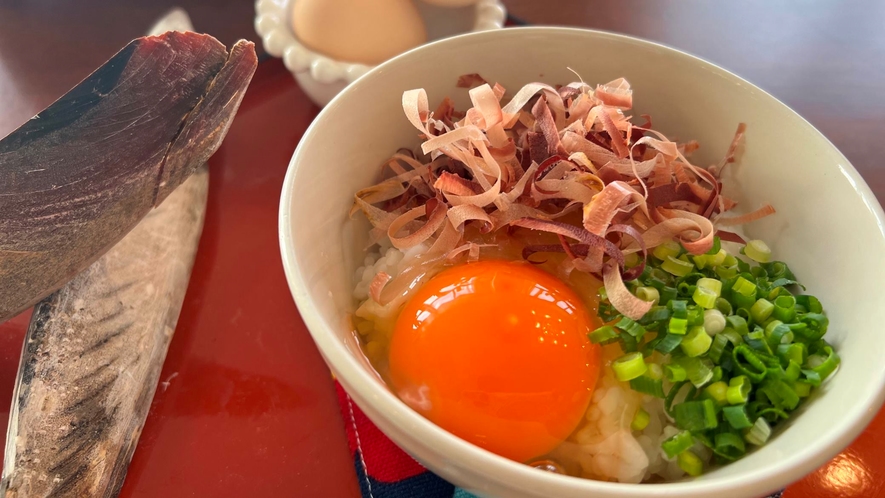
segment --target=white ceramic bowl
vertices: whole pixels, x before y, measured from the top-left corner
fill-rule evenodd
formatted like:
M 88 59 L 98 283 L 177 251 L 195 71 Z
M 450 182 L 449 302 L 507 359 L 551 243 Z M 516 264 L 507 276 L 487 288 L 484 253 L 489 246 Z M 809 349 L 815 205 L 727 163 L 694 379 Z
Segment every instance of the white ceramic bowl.
M 290 14 L 295 0 L 256 0 L 255 28 L 261 39 L 265 50 L 272 56 L 281 57 L 307 95 L 319 106 L 324 106 L 341 90 L 373 67 L 368 65 L 336 60 L 313 51 L 301 44 L 291 29 Z M 499 0 L 477 0 L 475 4 L 463 7 L 449 8 L 432 5 L 420 0 L 414 0 L 427 28 L 428 40 L 432 41 L 461 33 L 503 28 L 506 18 L 506 9 Z
M 445 478 L 483 496 L 520 497 L 704 497 L 761 496 L 793 482 L 829 460 L 859 435 L 883 402 L 885 344 L 880 335 L 885 313 L 880 284 L 885 280 L 885 217 L 872 192 L 843 155 L 804 119 L 765 92 L 729 72 L 697 58 L 657 44 L 607 33 L 559 28 L 526 28 L 493 31 L 456 37 L 416 49 L 383 64 L 354 83 L 327 106 L 304 135 L 292 159 L 282 193 L 280 233 L 285 271 L 298 308 L 326 361 L 358 405 L 381 430 L 422 463 Z M 623 75 L 633 84 L 636 113 L 651 113 L 656 128 L 674 136 L 700 140 L 699 164 L 714 164 L 726 150 L 738 122 L 747 122 L 746 147 L 741 163 L 729 169 L 726 188 L 746 207 L 771 202 L 779 213 L 747 226 L 747 235 L 768 241 L 778 258 L 787 261 L 809 290 L 823 301 L 830 318 L 829 340 L 835 344 L 843 360 L 840 370 L 768 444 L 739 461 L 692 480 L 668 484 L 634 485 L 593 481 L 545 473 L 488 453 L 440 429 L 407 407 L 374 376 L 344 318 L 353 308 L 351 274 L 361 259 L 365 226 L 349 222 L 347 215 L 355 191 L 376 181 L 380 163 L 400 147 L 417 145 L 418 137 L 401 112 L 401 92 L 424 86 L 433 104 L 449 94 L 463 108 L 468 102 L 465 90 L 453 88 L 458 74 L 478 72 L 512 90 L 534 80 L 566 83 L 575 79 L 567 66 L 579 72 L 587 82 L 606 82 Z M 519 54 L 519 64 L 512 63 L 512 54 Z

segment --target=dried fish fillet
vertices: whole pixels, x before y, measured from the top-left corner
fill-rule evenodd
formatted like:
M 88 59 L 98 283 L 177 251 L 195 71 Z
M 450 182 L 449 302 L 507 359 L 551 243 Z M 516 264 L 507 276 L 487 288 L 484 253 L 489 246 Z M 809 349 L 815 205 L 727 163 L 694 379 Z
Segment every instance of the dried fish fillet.
M 132 42 L 71 91 L 0 142 L 0 323 L 55 291 L 112 247 L 216 150 L 224 136 L 258 63 L 251 42 L 239 42 L 229 53 L 221 43 L 206 34 L 169 32 L 163 35 L 140 38 Z
M 10 419 L 0 494 L 6 497 L 115 497 L 122 485 L 152 399 L 185 294 L 202 228 L 208 189 L 208 171 L 204 168 L 186 181 L 105 255 L 36 307 L 25 340 Z

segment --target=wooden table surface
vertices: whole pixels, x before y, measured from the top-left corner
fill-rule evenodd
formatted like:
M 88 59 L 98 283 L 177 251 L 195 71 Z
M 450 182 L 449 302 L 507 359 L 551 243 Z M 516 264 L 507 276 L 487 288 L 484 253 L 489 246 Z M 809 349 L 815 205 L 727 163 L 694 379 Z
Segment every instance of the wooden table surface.
M 310 103 L 278 60 L 262 62 L 224 145 L 212 159 L 211 190 L 205 228 L 186 301 L 161 379 L 169 383 L 159 387 L 122 493 L 124 497 L 235 496 L 359 496 L 352 463 L 348 453 L 331 380 L 291 300 L 283 277 L 276 236 L 277 202 L 282 179 L 292 151 L 319 109 Z M 876 0 L 759 0 L 732 2 L 697 0 L 614 1 L 564 0 L 507 0 L 510 13 L 530 23 L 582 26 L 629 34 L 668 44 L 712 61 L 756 83 L 792 107 L 818 128 L 848 157 L 881 200 L 885 200 L 885 4 Z M 60 96 L 176 3 L 169 0 L 0 0 L 0 137 L 8 133 Z M 885 497 L 885 413 L 881 413 L 862 435 L 833 461 L 789 488 L 786 497 Z M 182 0 L 197 30 L 210 33 L 229 45 L 238 38 L 259 40 L 252 27 L 253 5 L 249 0 Z M 0 400 L 11 399 L 23 334 L 29 316 L 25 314 L 0 326 Z M 0 420 L 5 420 L 8 409 L 4 401 Z

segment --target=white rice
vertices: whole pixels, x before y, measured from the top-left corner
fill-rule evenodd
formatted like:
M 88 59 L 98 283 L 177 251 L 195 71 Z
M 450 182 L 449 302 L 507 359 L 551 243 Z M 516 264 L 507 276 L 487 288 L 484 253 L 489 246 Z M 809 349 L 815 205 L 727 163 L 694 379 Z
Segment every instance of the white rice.
M 629 388 L 628 384 L 617 381 L 611 368 L 607 366 L 603 369 L 584 421 L 565 443 L 550 453 L 548 457 L 562 464 L 569 474 L 594 479 L 630 483 L 637 483 L 650 480 L 676 481 L 685 475 L 674 459 L 668 459 L 661 448 L 661 443 L 679 431 L 664 411 L 663 400 L 638 393 Z M 640 407 L 650 414 L 649 424 L 641 431 L 631 431 L 631 425 L 634 415 Z M 618 345 L 605 347 L 606 359 L 610 360 L 621 353 Z M 702 460 L 709 461 L 712 455 L 706 447 L 694 447 L 695 451 Z
M 404 252 L 392 247 L 388 239 L 384 237 L 373 251 L 368 253 L 363 263 L 355 272 L 354 279 L 356 283 L 353 293 L 354 298 L 360 303 L 355 312 L 354 324 L 363 341 L 364 350 L 369 360 L 382 375 L 386 369 L 388 346 L 399 310 L 408 298 L 408 293 L 383 306 L 369 298 L 369 287 L 376 274 L 382 271 L 395 278 L 401 272 L 406 269 L 413 259 L 427 250 L 427 246 L 420 244 Z
M 686 475 L 674 459 L 668 459 L 661 449 L 661 443 L 679 431 L 664 411 L 663 400 L 632 391 L 627 383 L 619 382 L 610 366 L 604 366 L 584 419 L 568 440 L 544 457 L 559 463 L 568 474 L 600 480 L 635 483 L 652 480 L 675 481 Z M 387 349 L 397 315 L 407 296 L 383 307 L 369 298 L 369 287 L 376 273 L 383 271 L 394 277 L 407 267 L 411 259 L 425 250 L 423 245 L 404 252 L 393 248 L 385 238 L 384 243 L 366 256 L 364 263 L 355 273 L 354 297 L 360 304 L 356 312 L 355 324 L 364 344 L 364 349 L 369 359 L 382 375 L 386 369 Z M 631 431 L 631 425 L 634 415 L 641 406 L 650 416 L 649 424 L 641 431 Z M 711 450 L 697 443 L 692 450 L 703 460 L 708 463 L 712 456 Z M 616 344 L 604 348 L 606 364 L 622 353 Z

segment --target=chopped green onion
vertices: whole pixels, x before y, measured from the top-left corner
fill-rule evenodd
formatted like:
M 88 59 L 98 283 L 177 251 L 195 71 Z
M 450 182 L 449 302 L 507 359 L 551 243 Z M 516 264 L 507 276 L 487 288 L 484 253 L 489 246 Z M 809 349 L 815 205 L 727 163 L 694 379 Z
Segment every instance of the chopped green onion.
M 676 298 L 678 294 L 676 288 L 670 286 L 666 286 L 659 290 L 660 294 L 660 304 L 668 304 L 671 300 Z
M 776 407 L 781 407 L 790 410 L 795 409 L 799 402 L 799 397 L 789 384 L 781 380 L 767 380 L 761 389 Z
M 671 276 L 658 268 L 649 265 L 648 264 L 639 279 L 648 283 L 646 284 L 652 286 L 660 290 L 671 280 Z
M 692 296 L 693 301 L 705 309 L 713 309 L 718 295 L 713 292 L 712 290 L 698 286 L 695 289 Z
M 614 326 L 619 329 L 638 339 L 642 337 L 646 333 L 646 329 L 636 322 L 631 319 L 627 317 L 622 317 L 621 320 Z
M 744 441 L 740 437 L 735 434 L 727 432 L 719 433 L 714 436 L 714 447 L 713 449 L 716 454 L 731 460 L 735 460 L 743 456 L 746 452 Z
M 783 410 L 778 408 L 770 407 L 758 411 L 757 416 L 761 418 L 763 417 L 769 422 L 773 423 L 777 423 L 778 419 L 783 419 L 785 420 L 789 418 L 789 414 Z
M 763 362 L 767 368 L 780 368 L 780 360 L 772 353 L 756 352 L 758 359 Z
M 795 276 L 783 261 L 775 261 L 770 263 L 764 263 L 759 266 L 765 268 L 769 276 L 779 279 L 784 278 L 794 280 Z
M 811 385 L 805 382 L 797 381 L 792 384 L 793 389 L 794 389 L 799 397 L 802 398 L 809 397 L 811 389 Z
M 648 375 L 649 371 L 644 374 L 629 381 L 631 389 L 637 392 L 664 399 L 665 397 L 661 378 L 655 379 Z
M 766 337 L 763 329 L 756 327 L 753 331 L 747 334 L 747 340 L 753 340 L 760 341 L 766 339 Z
M 727 300 L 721 297 L 717 298 L 715 306 L 717 310 L 721 312 L 725 316 L 732 314 L 733 310 L 731 303 Z
M 721 265 L 714 268 L 715 273 L 723 280 L 727 279 L 734 278 L 739 272 L 736 266 L 729 266 Z
M 600 300 L 599 304 L 598 313 L 603 322 L 608 322 L 613 320 L 621 316 L 610 303 Z
M 645 315 L 642 319 L 642 323 L 647 324 L 655 322 L 660 321 L 666 320 L 670 318 L 671 314 L 670 310 L 664 306 L 653 306 Z
M 679 467 L 689 475 L 695 477 L 700 476 L 703 472 L 703 461 L 689 449 L 677 455 L 677 460 Z
M 735 312 L 735 316 L 742 318 L 746 321 L 748 327 L 754 324 L 754 322 L 751 316 L 749 311 L 749 307 L 756 301 L 751 297 L 747 299 L 751 302 L 745 306 L 738 306 Z
M 648 369 L 645 375 L 652 379 L 659 380 L 663 379 L 663 370 L 660 364 L 653 363 L 648 364 Z
M 796 311 L 795 313 L 796 298 L 791 295 L 779 295 L 774 302 L 774 307 L 773 316 L 783 322 L 791 322 L 795 317 Z
M 809 356 L 806 361 L 805 366 L 818 374 L 821 380 L 825 380 L 837 368 L 841 361 L 840 358 L 830 346 L 825 346 L 824 349 L 826 356 L 818 354 Z
M 669 382 L 673 383 L 676 382 L 681 382 L 687 380 L 687 373 L 685 369 L 680 365 L 676 364 L 665 365 L 664 370 L 665 376 Z
M 728 254 L 724 249 L 719 249 L 719 251 L 713 254 L 707 254 L 706 262 L 709 266 L 714 267 L 722 265 L 725 261 Z
M 689 306 L 687 312 L 689 326 L 702 326 L 704 322 L 703 308 L 695 306 Z
M 685 401 L 674 406 L 674 417 L 677 427 L 684 430 L 695 431 L 700 431 L 717 428 L 718 424 L 714 402 L 708 398 L 701 401 Z
M 726 328 L 726 319 L 722 312 L 717 309 L 704 310 L 704 328 L 709 334 L 714 335 L 719 333 Z
M 768 344 L 763 330 L 757 327 L 753 332 L 746 335 L 746 344 L 758 353 L 768 354 L 771 350 Z
M 750 272 L 753 277 L 757 279 L 757 285 L 761 283 L 765 284 L 760 287 L 766 287 L 770 288 L 768 271 L 761 265 L 750 268 Z M 760 291 L 764 290 L 763 288 L 759 288 Z
M 688 297 L 692 296 L 697 286 L 691 284 L 689 281 L 683 280 L 677 284 L 677 291 L 679 295 L 684 297 Z
M 721 333 L 716 335 L 723 336 L 733 345 L 738 345 L 743 343 L 743 338 L 734 329 L 730 327 L 726 327 Z
M 788 360 L 788 366 L 784 370 L 784 376 L 786 380 L 792 383 L 798 380 L 801 374 L 801 368 L 800 363 L 792 360 Z
M 830 345 L 825 341 L 821 339 L 816 341 L 808 340 L 804 341 L 808 348 L 809 354 L 812 355 L 822 356 L 826 354 L 823 350 L 824 346 L 825 347 Z
M 721 249 L 721 238 L 717 236 L 714 236 L 713 240 L 713 244 L 710 250 L 709 250 L 704 254 L 709 255 L 714 255 L 719 253 Z
M 813 334 L 806 333 L 805 336 L 810 341 L 814 341 L 819 339 L 825 335 L 828 327 L 829 320 L 825 315 L 816 313 L 805 313 L 800 319 Z
M 734 348 L 733 355 L 735 366 L 739 372 L 754 381 L 759 382 L 765 377 L 766 371 L 765 364 L 759 358 L 755 352 L 747 346 L 742 344 Z M 741 363 L 739 356 L 743 356 L 747 363 Z
M 640 407 L 635 414 L 631 423 L 631 429 L 634 431 L 641 431 L 645 429 L 648 425 L 650 421 L 650 417 L 649 413 Z
M 687 334 L 688 320 L 684 318 L 678 318 L 674 316 L 669 320 L 668 325 L 668 330 L 669 334 L 682 335 Z
M 679 259 L 677 259 L 672 256 L 668 256 L 662 263 L 661 268 L 671 274 L 680 277 L 687 275 L 694 269 L 694 265 L 692 263 Z
M 647 366 L 641 353 L 633 352 L 620 357 L 612 362 L 612 368 L 619 381 L 628 381 L 636 378 L 647 372 Z
M 629 268 L 637 265 L 641 262 L 640 257 L 637 253 L 630 253 L 625 256 L 625 266 Z
M 824 312 L 821 304 L 819 300 L 815 297 L 810 295 L 800 295 L 796 297 L 797 304 L 803 306 L 808 312 L 820 314 Z
M 700 443 L 708 448 L 712 449 L 714 445 L 712 439 L 704 433 L 700 433 L 698 434 L 692 434 L 695 441 Z
M 721 294 L 722 288 L 722 282 L 716 279 L 703 277 L 705 278 L 699 278 L 696 284 L 697 287 L 707 289 L 713 292 L 717 297 Z
M 656 350 L 664 354 L 668 354 L 675 350 L 681 343 L 684 336 L 684 331 L 682 335 L 670 333 L 666 334 L 655 346 L 655 350 Z
M 641 351 L 644 357 L 648 358 L 653 355 L 656 347 L 661 342 L 663 338 L 662 334 L 658 334 L 655 338 L 644 343 L 639 351 Z
M 724 405 L 727 403 L 726 394 L 728 387 L 726 383 L 722 381 L 714 382 L 704 388 L 704 394 L 715 402 L 720 405 Z
M 789 297 L 795 299 L 793 295 L 786 289 L 782 287 L 777 287 L 774 285 L 783 281 L 781 279 L 770 284 L 772 290 L 768 294 L 767 299 L 773 302 L 779 297 Z
M 745 335 L 749 333 L 749 327 L 747 322 L 745 318 L 737 315 L 727 316 L 726 320 L 727 326 L 733 329 L 741 336 Z
M 636 297 L 644 301 L 649 301 L 656 305 L 660 300 L 660 294 L 658 290 L 654 287 L 639 287 L 636 291 Z
M 671 240 L 660 245 L 655 248 L 652 253 L 656 258 L 662 261 L 666 261 L 668 257 L 677 257 L 680 253 L 682 249 L 679 243 Z
M 615 342 L 619 339 L 619 335 L 615 329 L 612 326 L 606 325 L 598 328 L 589 334 L 589 338 L 593 344 L 609 344 Z
M 768 337 L 771 335 L 775 327 L 784 323 L 779 320 L 773 318 L 767 321 L 764 325 L 765 331 L 765 336 Z
M 683 300 L 677 300 L 673 299 L 668 303 L 668 307 L 672 312 L 672 316 L 677 318 L 686 319 L 688 318 L 687 306 L 687 302 Z
M 712 370 L 713 374 L 710 380 L 710 382 L 719 382 L 723 377 L 723 371 L 722 367 L 717 365 Z
M 839 367 L 839 357 L 824 339 L 829 322 L 818 300 L 812 296 L 791 294 L 797 279 L 783 262 L 771 260 L 771 251 L 762 241 L 752 241 L 740 251 L 748 257 L 743 261 L 727 253 L 716 240 L 707 254 L 691 255 L 674 240 L 654 248 L 641 275 L 625 285 L 639 298 L 651 304 L 651 308 L 639 321 L 626 318 L 615 310 L 602 288 L 598 315 L 612 325 L 598 328 L 588 335 L 595 344 L 619 341 L 625 354 L 611 365 L 618 379 L 629 383 L 632 390 L 647 396 L 663 398 L 665 411 L 682 431 L 662 444 L 686 471 L 694 475 L 703 471 L 705 465 L 691 448 L 697 441 L 713 450 L 719 462 L 734 460 L 746 454 L 746 442 L 759 446 L 769 439 L 773 425 L 783 420 L 828 377 Z M 635 432 L 645 430 L 650 422 L 649 412 L 638 408 L 630 425 Z M 627 266 L 641 264 L 638 254 L 627 255 Z M 661 366 L 653 352 L 662 353 Z M 651 340 L 645 338 L 647 331 L 655 334 Z
M 777 319 L 766 327 L 765 332 L 769 346 L 774 350 L 784 343 L 788 343 L 793 340 L 793 335 L 789 327 L 781 323 Z M 773 323 L 774 327 L 770 327 Z
M 765 242 L 758 240 L 750 240 L 744 248 L 743 253 L 749 258 L 760 263 L 766 263 L 770 261 L 771 257 L 771 251 Z
M 778 366 L 776 367 L 768 367 L 767 370 L 766 379 L 782 380 L 786 380 L 786 372 L 782 367 Z
M 686 373 L 687 378 L 695 387 L 699 388 L 711 380 L 713 376 L 713 366 L 709 359 L 684 356 L 686 357 L 671 358 L 671 364 L 677 364 L 684 368 Z
M 724 418 L 733 429 L 745 429 L 753 426 L 753 423 L 748 416 L 746 412 L 746 404 L 741 404 L 737 405 L 723 407 L 722 412 Z
M 638 343 L 636 339 L 632 335 L 628 334 L 619 334 L 621 349 L 626 353 L 630 353 L 638 351 Z
M 746 297 L 755 297 L 756 291 L 756 285 L 748 280 L 741 275 L 736 281 L 732 287 L 733 292 Z
M 771 434 L 771 429 L 769 425 L 763 417 L 758 417 L 753 426 L 745 432 L 744 437 L 747 442 L 758 446 L 765 445 Z
M 708 352 L 708 357 L 715 362 L 719 363 L 723 353 L 724 353 L 725 349 L 729 342 L 727 338 L 722 334 L 718 334 L 713 337 L 712 344 Z
M 730 405 L 739 405 L 747 402 L 748 400 L 752 385 L 749 378 L 743 374 L 730 379 L 728 388 L 726 394 L 726 398 Z
M 754 303 L 750 309 L 751 315 L 756 322 L 759 323 L 763 322 L 770 317 L 774 309 L 774 304 L 764 298 L 760 298 Z
M 712 338 L 708 335 L 703 326 L 696 326 L 691 328 L 691 329 L 681 342 L 680 347 L 685 354 L 690 357 L 695 357 L 705 353 L 708 351 L 712 343 Z
M 777 354 L 784 362 L 788 363 L 792 361 L 800 365 L 804 364 L 807 358 L 807 347 L 802 343 L 795 343 L 791 344 L 782 344 L 777 346 Z
M 799 322 L 801 323 L 793 323 L 787 324 L 793 334 L 793 339 L 798 336 L 804 339 L 809 339 L 813 332 L 809 332 L 809 328 L 807 324 Z
M 684 430 L 672 436 L 661 443 L 661 447 L 668 458 L 673 458 L 692 447 L 694 443 L 692 435 L 690 431 Z
M 820 374 L 812 370 L 803 369 L 802 372 L 803 377 L 802 381 L 807 383 L 813 387 L 820 387 L 822 380 Z

